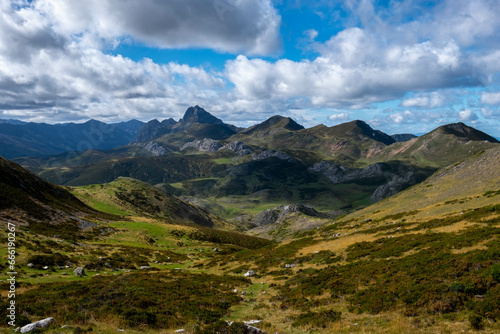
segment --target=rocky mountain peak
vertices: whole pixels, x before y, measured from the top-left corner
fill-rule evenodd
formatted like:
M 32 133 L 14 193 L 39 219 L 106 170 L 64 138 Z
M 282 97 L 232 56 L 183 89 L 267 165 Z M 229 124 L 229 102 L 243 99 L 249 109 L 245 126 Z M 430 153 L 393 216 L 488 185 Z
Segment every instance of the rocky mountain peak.
M 276 129 L 280 128 L 293 131 L 304 129 L 304 127 L 296 122 L 292 119 L 288 117 L 284 117 L 279 115 L 275 115 L 263 122 L 255 125 L 243 131 L 248 134 L 256 132 L 268 131 L 269 130 Z
M 164 126 L 168 128 L 171 128 L 176 124 L 178 123 L 172 118 L 169 118 L 164 120 L 160 123 Z
M 450 134 L 473 141 L 488 141 L 494 143 L 499 143 L 499 141 L 493 137 L 481 131 L 474 128 L 468 126 L 461 122 L 455 123 L 445 125 L 438 128 L 437 131 L 439 131 L 446 134 Z
M 213 124 L 223 124 L 222 120 L 219 119 L 197 105 L 196 106 L 188 108 L 185 113 L 181 121 L 181 122 L 186 123 L 190 123 Z
M 352 130 L 349 132 L 357 133 L 361 134 L 388 145 L 395 143 L 395 139 L 390 136 L 379 130 L 375 130 L 369 125 L 365 122 L 360 120 L 356 120 L 350 123 L 346 123 L 352 125 Z
M 161 131 L 165 129 L 160 122 L 156 119 L 155 119 L 148 122 L 141 127 L 137 133 L 135 140 L 135 142 L 139 142 L 148 141 L 153 139 L 164 133 L 166 131 Z

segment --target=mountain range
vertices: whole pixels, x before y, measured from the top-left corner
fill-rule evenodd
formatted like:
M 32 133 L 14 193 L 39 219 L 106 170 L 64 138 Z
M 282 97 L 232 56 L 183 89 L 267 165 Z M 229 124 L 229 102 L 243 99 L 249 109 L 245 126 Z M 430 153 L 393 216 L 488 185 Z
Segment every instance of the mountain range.
M 149 333 L 182 331 L 192 333 L 320 333 L 343 332 L 395 333 L 464 332 L 482 329 L 485 334 L 499 332 L 500 247 L 500 144 L 496 138 L 461 123 L 443 125 L 419 137 L 407 134 L 390 136 L 359 120 L 329 127 L 320 125 L 307 129 L 292 119 L 278 115 L 244 130 L 227 124 L 198 106 L 189 108 L 180 120 L 117 123 L 109 126 L 93 120 L 82 124 L 53 125 L 26 123 L 10 120 L 1 122 L 0 148 L 16 157 L 12 161 L 0 156 L 0 221 L 5 230 L 8 223 L 16 227 L 16 279 L 24 289 L 16 296 L 19 326 L 50 316 L 57 319 L 57 331 L 84 332 L 114 332 L 121 330 Z M 1 262 L 2 277 L 8 277 L 9 267 Z M 8 298 L 2 297 L 0 304 L 7 309 Z M 7 147 L 18 138 L 18 146 Z

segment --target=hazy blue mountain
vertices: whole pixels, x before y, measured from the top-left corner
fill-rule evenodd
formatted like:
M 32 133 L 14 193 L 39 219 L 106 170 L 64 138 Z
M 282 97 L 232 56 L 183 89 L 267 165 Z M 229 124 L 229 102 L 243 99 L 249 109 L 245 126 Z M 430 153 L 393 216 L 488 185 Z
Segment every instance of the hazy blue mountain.
M 58 154 L 70 151 L 82 151 L 92 149 L 109 149 L 125 145 L 133 141 L 135 137 L 135 129 L 138 125 L 137 121 L 126 122 L 115 124 L 108 124 L 94 120 L 90 120 L 82 124 L 72 123 L 68 123 L 52 125 L 43 123 L 37 123 L 15 124 L 4 123 L 0 124 L 0 155 L 10 159 L 18 157 L 31 156 L 38 156 Z

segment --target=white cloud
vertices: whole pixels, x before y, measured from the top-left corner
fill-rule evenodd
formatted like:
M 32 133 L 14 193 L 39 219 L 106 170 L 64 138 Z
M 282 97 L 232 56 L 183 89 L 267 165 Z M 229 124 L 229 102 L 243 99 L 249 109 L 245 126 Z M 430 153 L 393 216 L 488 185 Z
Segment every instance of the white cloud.
M 482 114 L 485 118 L 490 119 L 495 119 L 500 120 L 500 108 L 493 108 L 487 107 L 489 108 L 482 108 L 481 111 Z
M 350 118 L 348 113 L 342 112 L 344 113 L 337 113 L 332 115 L 327 118 L 330 120 L 336 122 L 344 122 L 349 120 L 349 118 Z
M 455 86 L 459 83 L 475 84 L 474 79 L 460 67 L 461 52 L 453 45 L 438 47 L 429 42 L 403 47 L 395 46 L 384 51 L 380 50 L 380 55 L 370 60 L 367 55 L 372 53 L 359 54 L 356 50 L 362 46 L 356 42 L 352 43 L 343 38 L 339 47 L 333 53 L 319 57 L 312 61 L 305 60 L 297 62 L 283 59 L 273 63 L 259 59 L 249 59 L 244 56 L 239 56 L 233 61 L 228 62 L 226 67 L 228 79 L 236 86 L 236 91 L 242 99 L 261 99 L 276 96 L 285 98 L 298 97 L 309 99 L 313 106 L 347 107 L 352 105 L 365 106 L 373 102 L 399 97 L 408 91 Z M 353 34 L 363 41 L 362 33 L 357 28 Z
M 310 41 L 314 41 L 317 38 L 318 34 L 319 34 L 317 30 L 313 29 L 309 29 L 305 31 L 304 30 L 304 34 Z
M 500 105 L 500 92 L 483 92 L 481 98 L 481 103 L 482 103 L 490 105 Z
M 442 107 L 446 101 L 446 98 L 442 94 L 435 92 L 430 93 L 432 94 L 423 94 L 410 98 L 402 100 L 401 106 L 406 107 L 412 107 L 433 108 Z
M 415 0 L 392 1 L 386 9 L 369 0 L 350 0 L 342 3 L 342 8 L 349 13 L 348 19 L 337 17 L 346 27 L 322 43 L 317 41 L 318 29 L 304 31 L 305 48 L 318 52 L 316 59 L 299 60 L 250 58 L 251 55 L 272 55 L 281 48 L 279 34 L 281 18 L 270 0 L 174 0 L 170 1 L 94 0 L 83 1 L 53 0 L 16 1 L 22 7 L 12 6 L 13 1 L 0 0 L 0 108 L 4 115 L 24 115 L 28 119 L 50 121 L 93 117 L 103 119 L 156 118 L 162 115 L 180 116 L 188 105 L 200 104 L 228 122 L 240 123 L 260 121 L 274 114 L 292 114 L 311 122 L 315 110 L 333 109 L 339 110 L 371 108 L 371 103 L 402 99 L 393 103 L 395 110 L 374 121 L 384 125 L 411 125 L 426 122 L 433 124 L 478 118 L 470 109 L 500 105 L 500 92 L 484 92 L 474 106 L 467 106 L 456 88 L 482 87 L 497 83 L 500 69 L 500 8 L 495 0 L 438 0 L 432 9 Z M 122 43 L 138 43 L 160 48 L 209 48 L 216 51 L 242 54 L 227 62 L 225 68 L 219 72 L 175 62 L 160 65 L 148 59 L 137 61 L 107 52 Z M 457 102 L 463 103 L 461 113 L 440 110 Z M 482 117 L 498 118 L 496 108 L 483 108 Z M 349 114 L 343 112 L 332 115 L 332 121 L 340 120 Z
M 462 121 L 474 121 L 478 119 L 478 117 L 475 112 L 474 112 L 470 110 L 466 109 L 459 112 L 459 120 Z
M 83 33 L 115 44 L 125 36 L 130 36 L 135 40 L 153 46 L 164 48 L 183 48 L 194 47 L 215 49 L 224 52 L 244 52 L 252 54 L 269 55 L 277 52 L 280 48 L 279 29 L 281 19 L 269 0 L 193 0 L 171 1 L 89 0 L 76 2 L 71 0 L 39 0 L 35 2 L 35 10 L 49 16 L 56 31 L 68 37 Z

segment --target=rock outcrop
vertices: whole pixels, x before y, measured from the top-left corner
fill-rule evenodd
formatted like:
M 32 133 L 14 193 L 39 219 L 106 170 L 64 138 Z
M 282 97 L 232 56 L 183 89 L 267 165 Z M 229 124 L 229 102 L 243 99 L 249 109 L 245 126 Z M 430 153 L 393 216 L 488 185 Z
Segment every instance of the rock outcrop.
M 378 187 L 372 195 L 373 200 L 378 201 L 395 194 L 423 180 L 421 175 L 417 175 L 416 168 L 408 165 L 395 165 L 384 163 L 376 163 L 361 169 L 352 168 L 348 168 L 341 165 L 329 162 L 323 161 L 309 168 L 310 171 L 317 172 L 322 174 L 335 184 L 348 183 L 353 183 L 378 185 Z
M 168 150 L 162 145 L 156 142 L 150 141 L 148 142 L 144 142 L 135 144 L 135 145 L 140 146 L 147 150 L 148 151 L 150 151 L 153 155 L 158 156 L 164 155 L 171 152 L 172 151 Z
M 86 275 L 85 271 L 83 267 L 77 267 L 74 271 L 75 276 L 79 276 L 79 277 L 83 276 L 87 276 Z
M 42 329 L 46 328 L 52 324 L 56 323 L 55 319 L 51 317 L 23 326 L 20 330 L 20 333 L 28 333 L 36 331 L 38 329 Z
M 329 218 L 330 216 L 326 214 L 319 212 L 313 208 L 302 204 L 295 204 L 291 205 L 282 205 L 277 207 L 273 209 L 268 209 L 261 212 L 255 215 L 253 219 L 250 221 L 251 225 L 259 227 L 281 222 L 289 215 L 296 212 L 301 213 L 307 216 L 313 217 L 324 218 Z
M 250 154 L 254 151 L 248 146 L 240 141 L 234 141 L 225 145 L 218 150 L 224 150 L 226 149 L 232 151 L 241 156 Z
M 262 160 L 267 159 L 273 157 L 290 162 L 296 162 L 298 161 L 285 153 L 280 151 L 270 150 L 265 150 L 258 154 L 256 154 L 251 158 L 254 160 Z
M 202 140 L 196 140 L 185 144 L 181 147 L 181 151 L 189 148 L 193 148 L 199 151 L 214 152 L 218 151 L 222 146 L 218 141 L 211 139 L 206 138 Z

